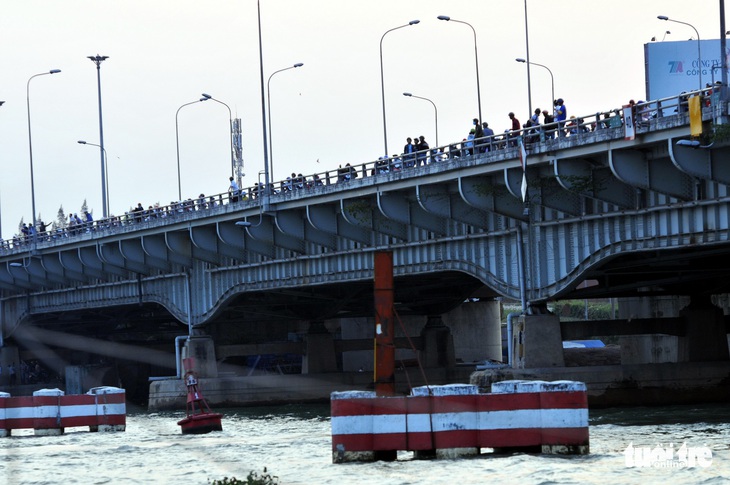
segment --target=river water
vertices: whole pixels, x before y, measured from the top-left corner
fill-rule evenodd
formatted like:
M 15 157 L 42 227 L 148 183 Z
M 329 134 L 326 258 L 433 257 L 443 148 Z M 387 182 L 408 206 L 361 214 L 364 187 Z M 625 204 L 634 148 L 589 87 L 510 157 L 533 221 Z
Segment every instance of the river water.
M 485 455 L 461 460 L 413 460 L 410 453 L 400 453 L 397 461 L 353 464 L 332 464 L 329 405 L 290 406 L 218 410 L 224 412 L 223 431 L 198 436 L 182 435 L 177 423 L 184 413 L 151 413 L 128 410 L 126 431 L 117 433 L 89 433 L 86 428 L 70 428 L 64 435 L 53 437 L 35 437 L 31 429 L 14 431 L 12 437 L 0 439 L 0 484 L 205 484 L 228 477 L 246 478 L 250 470 L 262 474 L 264 467 L 283 484 L 474 484 L 495 483 L 544 484 L 555 483 L 594 484 L 711 484 L 730 483 L 730 405 L 675 406 L 651 408 L 619 408 L 590 411 L 590 455 L 565 457 L 534 454 Z M 676 451 L 683 445 L 705 459 L 682 468 L 674 458 L 663 467 L 654 460 L 643 464 L 652 466 L 628 467 L 624 453 L 627 447 L 668 449 Z

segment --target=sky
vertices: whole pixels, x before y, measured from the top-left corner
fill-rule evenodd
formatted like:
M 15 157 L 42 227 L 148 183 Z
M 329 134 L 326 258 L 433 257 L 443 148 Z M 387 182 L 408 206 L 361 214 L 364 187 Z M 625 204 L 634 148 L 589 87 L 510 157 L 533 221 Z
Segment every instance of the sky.
M 0 124 L 0 236 L 7 238 L 18 232 L 19 221 L 32 221 L 31 184 L 35 190 L 36 211 L 47 224 L 54 221 L 61 205 L 66 213 L 79 212 L 84 200 L 97 219 L 102 213 L 100 149 L 76 142 L 100 143 L 97 68 L 87 56 L 106 55 L 100 70 L 104 141 L 108 159 L 109 213 L 120 215 L 139 202 L 146 206 L 178 200 L 177 149 L 179 145 L 182 198 L 226 192 L 230 173 L 229 113 L 224 105 L 210 101 L 195 103 L 206 92 L 227 105 L 242 122 L 244 186 L 253 186 L 264 166 L 261 81 L 256 0 L 124 0 L 25 0 L 5 2 L 0 20 Z M 523 123 L 529 116 L 527 69 L 514 59 L 526 57 L 525 0 L 396 0 L 260 0 L 264 81 L 276 71 L 301 63 L 302 67 L 277 73 L 270 79 L 271 154 L 275 181 L 293 172 L 309 174 L 374 160 L 385 152 L 381 85 L 384 89 L 388 153 L 400 153 L 407 137 L 423 136 L 434 147 L 437 117 L 439 145 L 463 140 L 478 115 L 476 69 L 478 63 L 482 118 L 498 133 L 510 127 L 508 113 L 512 110 Z M 692 27 L 656 19 L 659 14 L 693 25 L 703 40 L 721 36 L 718 0 L 614 0 L 606 3 L 581 0 L 526 0 L 530 61 L 546 66 L 554 74 L 555 96 L 564 98 L 569 114 L 585 115 L 616 108 L 645 94 L 644 45 L 652 40 L 685 41 L 696 36 Z M 531 66 L 532 109 L 551 105 L 551 82 L 547 68 Z M 448 16 L 469 24 L 437 20 L 438 15 Z M 59 68 L 62 73 L 29 78 Z M 380 74 L 380 40 L 382 44 L 383 83 Z M 415 19 L 420 23 L 388 32 Z M 35 181 L 30 176 L 31 145 Z M 403 91 L 426 99 L 404 97 Z M 32 146 L 29 141 L 28 100 Z

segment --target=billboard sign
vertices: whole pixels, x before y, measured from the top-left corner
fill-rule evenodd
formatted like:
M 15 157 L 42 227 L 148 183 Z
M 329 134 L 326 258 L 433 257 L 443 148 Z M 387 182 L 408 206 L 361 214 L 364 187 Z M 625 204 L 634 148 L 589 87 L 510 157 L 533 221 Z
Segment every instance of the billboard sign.
M 644 45 L 646 81 L 646 100 L 653 100 L 675 96 L 683 92 L 695 91 L 722 79 L 721 67 L 722 63 L 722 56 L 720 50 L 720 39 L 699 41 L 701 60 L 698 56 L 698 40 L 662 42 L 653 42 Z M 725 56 L 730 55 L 730 49 L 726 50 Z

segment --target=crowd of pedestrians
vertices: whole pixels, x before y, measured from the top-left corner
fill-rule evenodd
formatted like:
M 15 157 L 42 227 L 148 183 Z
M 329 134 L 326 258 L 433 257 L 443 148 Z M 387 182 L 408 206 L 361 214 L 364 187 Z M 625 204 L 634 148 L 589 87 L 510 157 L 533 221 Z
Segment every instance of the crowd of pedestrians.
M 567 106 L 561 97 L 553 101 L 553 111 L 536 108 L 530 115 L 526 123 L 522 124 L 514 112 L 508 113 L 509 124 L 502 134 L 496 135 L 487 122 L 474 117 L 466 137 L 461 142 L 453 143 L 443 147 L 431 148 L 423 135 L 407 139 L 401 154 L 380 157 L 373 165 L 356 168 L 347 163 L 338 167 L 335 171 L 325 173 L 322 179 L 318 173 L 308 178 L 301 173 L 293 173 L 277 184 L 270 184 L 269 189 L 271 194 L 285 194 L 337 183 L 347 183 L 361 176 L 382 174 L 417 168 L 431 163 L 468 157 L 516 146 L 521 142 L 528 145 L 552 139 L 563 138 L 623 125 L 623 111 L 617 109 L 603 114 L 602 118 L 597 113 L 594 120 L 587 124 L 583 118 L 569 117 Z M 233 177 L 229 177 L 228 193 L 210 197 L 200 194 L 197 198 L 171 202 L 166 207 L 157 203 L 146 208 L 140 203 L 120 217 L 112 216 L 96 222 L 89 211 L 84 210 L 81 218 L 77 213 L 69 214 L 68 221 L 49 230 L 43 221 L 37 221 L 36 225 L 23 224 L 18 235 L 9 241 L 0 241 L 0 250 L 21 246 L 33 240 L 51 240 L 83 234 L 107 228 L 147 222 L 158 219 L 170 218 L 197 211 L 212 209 L 219 205 L 257 199 L 266 191 L 266 185 L 258 182 L 248 189 L 242 189 Z M 641 123 L 657 116 L 657 110 L 652 111 L 649 103 L 629 101 L 635 123 Z M 688 101 L 680 95 L 676 111 L 681 114 Z

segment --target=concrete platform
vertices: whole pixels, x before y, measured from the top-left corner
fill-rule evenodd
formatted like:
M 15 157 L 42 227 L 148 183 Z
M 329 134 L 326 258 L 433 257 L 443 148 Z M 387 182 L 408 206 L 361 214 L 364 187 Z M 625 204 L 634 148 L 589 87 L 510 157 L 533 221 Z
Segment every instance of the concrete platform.
M 342 373 L 242 376 L 222 376 L 215 378 L 199 378 L 200 389 L 211 408 L 314 402 L 328 402 L 332 391 L 372 390 L 373 372 L 349 372 Z M 186 389 L 181 379 L 173 379 L 157 380 L 150 383 L 148 407 L 149 411 L 186 409 Z M 426 376 L 430 385 L 439 385 L 453 383 L 467 383 L 474 368 L 471 366 L 448 369 L 426 369 Z M 409 368 L 407 374 L 402 370 L 396 371 L 396 392 L 406 395 L 412 387 L 426 385 L 417 368 Z
M 530 369 L 493 369 L 475 372 L 471 366 L 458 367 L 451 369 L 430 369 L 426 371 L 429 384 L 470 383 L 488 391 L 493 382 L 508 380 L 569 380 L 585 382 L 588 389 L 589 406 L 593 408 L 634 405 L 658 405 L 709 402 L 730 402 L 730 361 L 712 362 L 694 362 L 620 365 L 598 365 L 575 367 L 557 367 Z M 236 376 L 200 379 L 201 389 L 212 408 L 309 402 L 326 402 L 333 391 L 372 390 L 372 374 L 368 372 L 295 375 Z M 172 379 L 151 382 L 148 410 L 176 410 L 185 408 L 185 388 L 181 380 Z M 405 395 L 411 387 L 426 385 L 417 369 L 408 369 L 408 376 L 401 370 L 396 373 L 396 391 Z
M 621 406 L 683 404 L 705 402 L 730 402 L 730 361 L 717 361 L 713 362 L 692 362 L 645 364 L 601 365 L 574 367 L 558 367 L 527 369 L 491 369 L 472 373 L 470 383 L 477 385 L 482 389 L 489 389 L 492 383 L 507 380 L 569 380 L 585 382 L 587 386 L 589 407 L 595 408 Z

